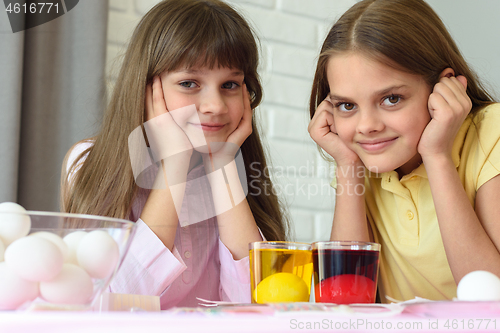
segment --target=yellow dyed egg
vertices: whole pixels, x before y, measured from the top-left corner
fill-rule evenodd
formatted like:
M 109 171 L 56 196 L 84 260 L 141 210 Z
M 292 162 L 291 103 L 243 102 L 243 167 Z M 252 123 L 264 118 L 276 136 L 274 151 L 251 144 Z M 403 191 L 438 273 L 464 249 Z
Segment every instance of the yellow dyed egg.
M 255 289 L 254 294 L 255 301 L 261 304 L 265 303 L 286 302 L 305 302 L 309 301 L 309 288 L 303 279 L 291 273 L 282 273 L 284 272 L 270 275 L 260 282 Z

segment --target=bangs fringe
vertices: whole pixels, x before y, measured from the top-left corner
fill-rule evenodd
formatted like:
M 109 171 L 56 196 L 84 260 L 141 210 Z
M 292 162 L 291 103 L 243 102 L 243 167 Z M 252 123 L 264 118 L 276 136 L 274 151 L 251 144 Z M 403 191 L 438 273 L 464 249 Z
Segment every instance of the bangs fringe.
M 207 67 L 212 69 L 216 66 L 220 67 L 235 68 L 242 70 L 245 72 L 252 62 L 248 58 L 252 55 L 258 53 L 253 36 L 249 36 L 240 34 L 241 28 L 237 26 L 237 22 L 224 20 L 218 15 L 212 12 L 207 12 L 207 15 L 203 17 L 202 22 L 198 22 L 198 29 L 190 29 L 186 34 L 185 39 L 186 43 L 182 49 L 177 53 L 170 63 L 168 70 L 174 70 L 183 67 L 189 68 L 196 67 Z

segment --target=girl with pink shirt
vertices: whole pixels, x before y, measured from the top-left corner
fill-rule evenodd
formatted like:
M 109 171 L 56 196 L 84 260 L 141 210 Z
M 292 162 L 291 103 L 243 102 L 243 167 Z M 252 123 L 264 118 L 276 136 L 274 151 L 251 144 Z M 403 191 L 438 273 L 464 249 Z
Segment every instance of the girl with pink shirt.
M 266 170 L 266 161 L 253 113 L 263 97 L 257 71 L 259 51 L 250 26 L 234 9 L 219 0 L 167 0 L 159 3 L 143 17 L 133 34 L 103 120 L 99 134 L 76 144 L 68 153 L 63 165 L 62 206 L 64 211 L 129 219 L 136 222 L 136 234 L 125 260 L 110 285 L 111 292 L 160 296 L 162 309 L 177 306 L 198 306 L 198 298 L 239 302 L 250 302 L 248 243 L 263 240 L 286 240 L 286 221 Z M 242 177 L 242 165 L 246 174 Z

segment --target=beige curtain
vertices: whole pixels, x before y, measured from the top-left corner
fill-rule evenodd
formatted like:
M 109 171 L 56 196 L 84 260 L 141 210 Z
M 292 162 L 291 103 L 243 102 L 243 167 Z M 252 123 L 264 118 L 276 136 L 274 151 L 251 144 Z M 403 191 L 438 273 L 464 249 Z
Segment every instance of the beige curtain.
M 6 12 L 0 3 L 0 202 L 9 201 L 17 202 L 30 210 L 59 211 L 59 193 L 61 164 L 65 154 L 72 144 L 96 133 L 100 122 L 104 103 L 104 75 L 108 6 L 108 0 L 83 0 L 63 15 L 51 21 L 24 31 L 13 33 Z

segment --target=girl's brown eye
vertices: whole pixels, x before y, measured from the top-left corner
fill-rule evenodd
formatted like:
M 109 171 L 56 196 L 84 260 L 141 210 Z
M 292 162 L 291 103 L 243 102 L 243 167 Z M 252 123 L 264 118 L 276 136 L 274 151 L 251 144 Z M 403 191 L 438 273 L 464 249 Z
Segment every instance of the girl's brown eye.
M 348 103 L 343 103 L 342 105 L 344 110 L 348 111 L 352 111 L 350 110 L 354 109 L 354 104 Z
M 399 97 L 397 96 L 393 96 L 395 95 L 389 97 L 389 102 L 392 103 L 397 103 L 399 101 Z
M 391 95 L 383 98 L 382 104 L 386 106 L 393 106 L 397 104 L 401 101 L 402 97 L 398 95 Z
M 337 109 L 341 112 L 348 112 L 352 111 L 356 109 L 356 105 L 352 103 L 340 102 L 335 105 Z

